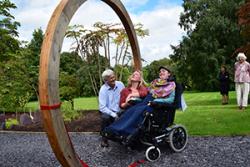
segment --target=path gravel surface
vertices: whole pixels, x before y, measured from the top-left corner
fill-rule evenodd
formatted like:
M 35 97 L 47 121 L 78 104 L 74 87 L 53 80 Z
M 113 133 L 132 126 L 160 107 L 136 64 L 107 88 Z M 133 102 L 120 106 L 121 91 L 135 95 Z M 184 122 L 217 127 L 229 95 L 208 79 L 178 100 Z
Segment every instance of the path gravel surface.
M 238 136 L 236 137 L 189 137 L 188 145 L 184 151 L 180 153 L 174 153 L 167 147 L 162 148 L 162 154 L 159 160 L 153 163 L 151 162 L 147 162 L 142 165 L 144 167 L 250 167 L 250 136 Z M 45 133 L 29 133 L 23 132 L 19 133 L 13 132 L 0 132 L 0 167 L 59 167 L 61 166 L 57 160 L 49 144 Z M 128 167 L 128 165 L 137 160 L 144 158 L 144 150 L 129 150 L 117 143 L 111 142 L 110 148 L 102 148 L 99 146 L 100 142 L 100 137 L 98 134 L 88 133 L 69 133 L 75 149 L 81 159 L 85 161 L 90 167 Z

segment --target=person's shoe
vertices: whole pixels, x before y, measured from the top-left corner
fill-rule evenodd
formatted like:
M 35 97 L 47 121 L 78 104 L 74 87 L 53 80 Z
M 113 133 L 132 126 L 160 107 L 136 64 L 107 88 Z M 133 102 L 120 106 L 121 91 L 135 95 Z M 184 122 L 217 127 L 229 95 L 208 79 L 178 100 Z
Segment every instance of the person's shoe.
M 101 147 L 109 147 L 109 144 L 107 140 L 102 140 L 101 143 Z

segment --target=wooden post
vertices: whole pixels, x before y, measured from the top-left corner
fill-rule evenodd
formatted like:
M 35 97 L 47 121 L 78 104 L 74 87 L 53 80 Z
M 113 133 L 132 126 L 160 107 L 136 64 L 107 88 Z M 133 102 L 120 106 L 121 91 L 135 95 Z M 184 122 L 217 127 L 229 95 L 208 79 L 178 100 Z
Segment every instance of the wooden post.
M 62 44 L 67 27 L 72 17 L 77 10 L 86 0 L 62 0 L 55 10 L 50 20 L 47 28 L 42 46 L 40 61 L 39 78 L 39 94 L 41 110 L 44 123 L 44 127 L 47 133 L 48 138 L 51 146 L 57 158 L 61 164 L 65 167 L 78 167 L 82 166 L 79 158 L 74 149 L 66 129 L 64 123 L 60 109 L 59 105 L 60 101 L 59 92 L 59 75 L 60 55 Z M 102 0 L 110 6 L 117 14 L 121 20 L 123 24 L 128 35 L 129 39 L 132 49 L 134 61 L 134 68 L 141 70 L 141 60 L 139 47 L 137 39 L 133 25 L 131 20 L 125 8 L 122 3 L 118 0 Z

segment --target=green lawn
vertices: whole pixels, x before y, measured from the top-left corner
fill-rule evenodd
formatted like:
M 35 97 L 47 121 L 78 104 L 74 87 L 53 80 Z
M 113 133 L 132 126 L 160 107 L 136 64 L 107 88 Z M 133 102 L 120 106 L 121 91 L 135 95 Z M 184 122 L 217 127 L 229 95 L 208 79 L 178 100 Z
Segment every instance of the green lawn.
M 77 110 L 98 110 L 98 98 L 96 97 L 88 97 L 84 98 L 78 98 L 74 99 L 74 109 Z M 35 110 L 39 108 L 38 102 L 29 102 L 26 106 L 26 108 L 30 109 Z M 65 103 L 61 104 L 64 105 L 64 104 Z
M 179 111 L 176 112 L 175 123 L 184 125 L 187 128 L 189 135 L 195 135 L 204 136 L 208 135 L 219 136 L 245 135 L 250 135 L 250 106 L 243 112 L 239 112 L 236 103 L 235 92 L 230 92 L 229 96 L 230 100 L 228 105 L 221 105 L 221 97 L 219 92 L 213 92 L 197 93 L 185 92 L 184 95 L 188 107 L 185 112 Z M 97 97 L 91 97 L 89 98 L 76 98 L 74 101 L 74 105 L 76 110 L 97 110 L 98 106 Z M 33 109 L 39 108 L 37 102 L 32 102 L 26 106 Z
M 78 98 L 74 99 L 74 105 L 75 105 L 74 109 L 79 110 L 83 109 L 84 110 L 98 110 L 98 98 L 96 97 L 91 97 L 87 98 Z
M 234 135 L 250 135 L 250 109 L 248 108 L 243 112 L 239 112 L 236 102 L 235 92 L 230 92 L 229 97 L 230 97 L 230 101 L 228 105 L 221 105 L 221 97 L 218 92 L 200 93 L 186 93 L 185 91 L 184 96 L 188 106 L 187 110 L 185 112 L 177 111 L 175 122 L 181 124 L 185 125 L 190 135 L 216 135 L 221 136 L 221 135 L 225 136 Z

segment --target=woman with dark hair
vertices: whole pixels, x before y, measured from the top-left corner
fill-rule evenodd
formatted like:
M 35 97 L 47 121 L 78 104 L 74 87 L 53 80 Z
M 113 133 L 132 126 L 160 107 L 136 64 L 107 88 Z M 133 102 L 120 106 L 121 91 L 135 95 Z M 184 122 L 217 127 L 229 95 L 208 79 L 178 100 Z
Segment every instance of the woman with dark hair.
M 229 72 L 228 74 L 226 67 L 223 65 L 222 64 L 220 71 L 219 77 L 220 85 L 220 93 L 222 96 L 222 105 L 228 104 L 229 97 L 228 94 L 230 86 Z

